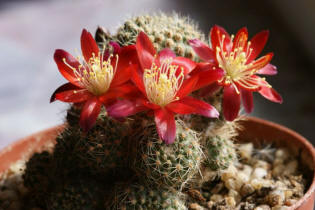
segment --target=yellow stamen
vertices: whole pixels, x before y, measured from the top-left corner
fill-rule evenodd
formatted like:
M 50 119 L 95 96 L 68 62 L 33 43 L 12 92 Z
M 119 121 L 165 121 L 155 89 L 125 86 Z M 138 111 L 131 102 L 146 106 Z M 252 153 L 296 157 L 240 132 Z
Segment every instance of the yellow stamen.
M 184 72 L 183 68 L 178 69 L 178 65 L 171 65 L 173 59 L 169 58 L 164 60 L 160 67 L 153 63 L 150 69 L 145 69 L 144 72 L 143 80 L 147 96 L 150 102 L 163 107 L 168 104 L 174 101 L 180 99 L 176 97 L 176 95 L 182 84 L 184 79 Z
M 243 46 L 238 45 L 245 40 L 239 40 L 239 41 L 231 52 L 224 52 L 224 41 L 226 37 L 222 35 L 219 40 L 219 46 L 216 47 L 216 57 L 220 67 L 224 70 L 226 74 L 224 78 L 218 81 L 227 85 L 232 84 L 238 94 L 240 93 L 238 86 L 241 86 L 247 89 L 255 89 L 259 87 L 257 84 L 261 78 L 258 77 L 254 79 L 251 77 L 260 69 L 252 69 L 253 65 L 252 63 L 247 63 L 248 59 L 251 54 L 253 50 L 250 46 L 252 45 L 249 41 L 245 50 Z M 232 35 L 232 40 L 233 42 L 234 35 Z
M 111 63 L 113 56 L 114 55 L 110 55 L 107 60 L 103 60 L 104 52 L 101 52 L 96 55 L 93 53 L 91 58 L 87 61 L 83 60 L 80 65 L 76 68 L 72 67 L 71 65 L 67 63 L 64 57 L 63 61 L 68 67 L 72 69 L 79 83 L 92 93 L 95 95 L 99 95 L 103 94 L 108 90 L 116 72 L 118 60 L 118 55 L 116 55 L 116 64 L 113 66 Z M 78 56 L 78 60 L 80 61 L 82 57 Z

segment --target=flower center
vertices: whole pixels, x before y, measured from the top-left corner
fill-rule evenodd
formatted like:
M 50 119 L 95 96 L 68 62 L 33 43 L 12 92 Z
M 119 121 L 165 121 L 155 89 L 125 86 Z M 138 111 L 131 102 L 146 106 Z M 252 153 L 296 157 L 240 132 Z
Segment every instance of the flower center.
M 248 63 L 248 59 L 252 52 L 253 48 L 250 48 L 251 43 L 249 42 L 245 46 L 240 44 L 245 40 L 239 40 L 239 42 L 235 43 L 234 49 L 230 51 L 224 51 L 224 43 L 225 35 L 222 35 L 220 41 L 219 40 L 220 45 L 216 47 L 216 57 L 220 68 L 222 68 L 225 72 L 225 77 L 219 81 L 221 83 L 225 85 L 233 85 L 237 93 L 239 93 L 239 86 L 248 89 L 255 89 L 259 87 L 257 84 L 257 78 L 251 77 L 260 69 L 255 69 L 252 62 Z M 233 42 L 233 34 L 230 41 Z
M 183 68 L 179 68 L 180 72 L 178 74 L 178 65 L 171 65 L 173 59 L 169 58 L 170 59 L 164 59 L 160 67 L 153 63 L 150 69 L 145 69 L 144 71 L 143 80 L 147 96 L 150 102 L 163 107 L 168 104 L 178 99 L 176 95 L 182 84 L 184 79 L 184 72 Z
M 103 60 L 104 56 L 104 53 L 100 53 L 96 56 L 97 55 L 93 54 L 89 61 L 83 61 L 81 65 L 77 68 L 70 66 L 64 59 L 64 63 L 70 67 L 74 72 L 76 77 L 82 86 L 83 86 L 88 90 L 95 95 L 100 95 L 104 94 L 108 90 L 116 72 L 118 60 L 118 55 L 116 55 L 116 62 L 115 66 L 112 65 L 112 61 L 113 55 L 110 55 L 107 60 Z M 80 60 L 80 57 L 77 58 Z

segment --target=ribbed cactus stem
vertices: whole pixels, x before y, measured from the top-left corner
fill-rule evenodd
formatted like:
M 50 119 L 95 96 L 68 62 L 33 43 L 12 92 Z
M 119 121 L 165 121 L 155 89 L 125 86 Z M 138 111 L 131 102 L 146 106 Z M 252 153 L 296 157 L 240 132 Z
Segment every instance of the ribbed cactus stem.
M 158 137 L 154 123 L 144 128 L 135 138 L 138 143 L 134 165 L 135 169 L 140 176 L 145 176 L 148 182 L 154 185 L 163 185 L 176 188 L 182 188 L 198 171 L 203 157 L 203 153 L 199 141 L 197 134 L 186 126 L 183 122 L 178 120 L 176 124 L 177 127 L 175 143 L 167 145 L 160 139 Z

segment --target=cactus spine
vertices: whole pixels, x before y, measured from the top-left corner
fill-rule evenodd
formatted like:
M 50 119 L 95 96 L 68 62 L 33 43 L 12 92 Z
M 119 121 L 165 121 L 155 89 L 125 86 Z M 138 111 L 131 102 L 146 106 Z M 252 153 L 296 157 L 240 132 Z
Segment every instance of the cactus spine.
M 167 145 L 158 138 L 158 135 L 154 124 L 142 130 L 138 138 L 138 147 L 136 151 L 136 158 L 133 166 L 140 176 L 146 175 L 150 184 L 164 185 L 176 188 L 182 188 L 199 170 L 199 166 L 203 156 L 203 152 L 199 143 L 199 139 L 194 131 L 185 126 L 184 123 L 178 120 L 176 124 L 177 127 L 175 143 Z
M 197 57 L 195 53 L 188 43 L 188 40 L 195 39 L 195 38 L 199 39 L 204 40 L 204 36 L 195 24 L 190 20 L 186 17 L 182 17 L 178 14 L 168 15 L 161 13 L 160 14 L 150 15 L 145 15 L 133 17 L 129 19 L 120 27 L 115 35 L 111 37 L 105 31 L 100 28 L 96 34 L 97 39 L 100 45 L 104 45 L 106 46 L 109 41 L 107 40 L 117 41 L 120 45 L 124 46 L 132 44 L 135 44 L 137 35 L 141 31 L 145 32 L 153 43 L 157 51 L 159 51 L 165 48 L 169 48 L 175 52 L 179 56 L 188 57 L 196 61 Z
M 121 189 L 121 187 L 116 187 L 115 197 L 114 202 L 114 207 L 112 207 L 116 209 L 131 210 L 136 210 L 134 209 L 141 210 L 151 209 L 158 210 L 187 210 L 185 203 L 181 198 L 180 193 L 163 188 L 148 187 L 144 185 L 140 184 L 133 184 L 133 185 L 125 187 Z

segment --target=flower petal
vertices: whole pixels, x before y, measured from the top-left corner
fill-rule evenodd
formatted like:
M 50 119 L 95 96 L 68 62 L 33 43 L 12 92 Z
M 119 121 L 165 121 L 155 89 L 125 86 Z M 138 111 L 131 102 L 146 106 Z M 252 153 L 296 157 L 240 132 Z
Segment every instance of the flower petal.
M 238 115 L 240 108 L 240 102 L 241 104 L 240 98 L 240 94 L 238 94 L 233 86 L 234 85 L 224 86 L 223 97 L 223 112 L 224 116 L 227 121 L 233 121 Z
M 190 73 L 196 66 L 196 63 L 193 61 L 187 58 L 183 57 L 177 57 L 173 59 L 172 64 L 172 65 L 176 65 L 179 66 L 179 69 L 183 68 L 184 72 L 184 75 L 186 75 Z
M 96 121 L 101 109 L 102 105 L 102 103 L 96 98 L 98 97 L 92 97 L 85 103 L 82 109 L 80 117 L 80 121 L 79 123 L 81 128 L 86 132 L 92 128 Z
M 176 97 L 180 98 L 180 99 L 186 96 L 192 92 L 197 83 L 199 78 L 197 77 L 199 76 L 194 76 L 192 77 L 191 77 L 185 80 L 184 81 L 182 85 L 177 93 Z
M 81 47 L 82 53 L 86 62 L 89 62 L 90 59 L 93 55 L 97 56 L 99 52 L 99 49 L 97 44 L 92 35 L 85 29 L 83 29 L 81 36 Z
M 254 105 L 253 104 L 253 95 L 252 91 L 244 90 L 246 89 L 241 89 L 241 94 L 243 105 L 245 109 L 246 113 L 251 113 L 253 110 Z
M 66 79 L 73 84 L 74 84 L 80 87 L 81 86 L 78 80 L 75 75 L 74 70 L 74 69 L 78 69 L 80 64 L 79 61 L 70 54 L 67 52 L 61 49 L 57 49 L 54 54 L 54 59 L 60 72 L 63 76 Z M 71 66 L 72 68 L 69 67 Z
M 56 94 L 66 91 L 70 90 L 74 91 L 73 90 L 81 89 L 71 83 L 67 83 L 65 84 L 64 84 L 57 88 L 52 95 L 50 99 L 50 103 L 54 102 L 56 99 Z
M 276 75 L 277 73 L 277 67 L 271 64 L 267 64 L 266 66 L 262 68 L 257 71 L 257 74 L 268 75 Z
M 139 99 L 142 103 L 142 104 L 148 108 L 154 110 L 162 108 L 160 106 L 150 102 L 148 99 Z
M 176 55 L 172 50 L 168 48 L 166 48 L 162 49 L 158 54 L 160 64 L 161 62 L 162 64 L 163 60 L 171 58 L 175 58 L 176 56 Z
M 131 83 L 127 83 L 122 85 L 110 88 L 106 93 L 101 96 L 99 96 L 99 99 L 102 103 L 107 104 L 108 101 L 109 103 L 109 100 L 116 99 L 121 98 L 119 97 L 124 97 L 124 95 L 126 95 L 132 92 L 137 92 L 139 91 L 137 87 L 136 87 Z
M 199 40 L 197 39 L 193 39 L 188 41 L 190 45 L 198 56 L 204 61 L 211 62 L 213 62 L 215 60 L 215 56 L 213 50 L 208 46 Z
M 143 81 L 143 73 L 139 67 L 139 65 L 137 68 L 133 68 L 132 73 L 131 81 L 132 79 L 132 81 L 143 94 L 146 95 L 146 92 Z
M 137 53 L 134 45 L 130 45 L 120 49 L 120 53 L 118 55 L 118 62 L 116 72 L 111 84 L 112 87 L 119 85 L 127 81 L 131 78 L 133 69 L 137 66 L 138 62 Z M 113 59 L 112 65 L 115 66 L 116 64 L 116 59 Z
M 276 103 L 280 103 L 280 105 L 283 101 L 282 97 L 281 96 L 277 91 L 270 87 L 264 86 L 263 85 L 259 91 L 260 94 L 265 98 L 271 101 Z
M 221 79 L 224 75 L 224 70 L 217 68 L 212 65 L 208 65 L 208 70 L 200 71 L 198 74 L 198 82 L 195 87 L 194 90 L 197 90 L 215 82 Z M 202 68 L 206 69 L 206 66 L 205 66 Z
M 150 69 L 153 61 L 156 54 L 156 52 L 152 43 L 149 38 L 144 32 L 140 32 L 137 38 L 136 43 L 136 48 L 140 64 L 143 69 Z
M 132 73 L 132 72 L 135 67 L 131 66 L 123 68 L 117 68 L 116 72 L 112 81 L 110 85 L 111 88 L 114 87 L 118 86 L 126 82 L 130 79 L 131 79 Z
M 110 106 L 106 108 L 108 115 L 114 118 L 120 118 L 129 116 L 148 109 L 148 108 L 142 105 L 141 101 L 137 100 L 118 100 L 117 102 Z
M 248 32 L 246 27 L 244 27 L 240 29 L 237 33 L 233 41 L 233 46 L 232 51 L 237 48 L 241 48 L 242 49 L 246 52 L 247 48 L 246 50 L 248 37 Z
M 176 135 L 176 126 L 174 116 L 174 114 L 170 111 L 166 109 L 159 109 L 154 111 L 155 119 L 156 126 L 159 137 L 167 144 L 170 144 L 174 142 Z
M 74 89 L 76 90 L 71 89 L 73 90 L 68 90 L 61 92 L 55 94 L 55 99 L 58 100 L 65 102 L 76 103 L 82 102 L 88 100 L 93 95 L 86 89 Z
M 198 114 L 203 116 L 212 118 L 216 118 L 219 116 L 219 112 L 212 106 L 210 104 L 206 103 L 203 101 L 196 99 L 192 97 L 186 97 L 182 99 L 181 100 L 175 101 L 166 106 L 168 107 L 167 108 L 172 111 L 179 114 Z
M 252 51 L 249 57 L 248 58 L 247 63 L 250 63 L 252 61 L 260 54 L 264 47 L 268 39 L 269 33 L 268 29 L 260 32 L 253 37 L 250 42 L 251 42 L 250 48 L 252 48 Z
M 201 97 L 211 96 L 215 94 L 221 87 L 217 82 L 214 82 L 204 88 L 200 90 L 199 94 L 200 94 Z
M 267 65 L 271 60 L 273 56 L 273 53 L 269 53 L 265 55 L 266 56 L 261 57 L 258 59 L 252 62 L 252 65 L 249 65 L 251 66 L 244 71 L 250 71 L 254 69 L 258 71 Z
M 214 51 L 214 55 L 216 55 L 216 49 L 217 47 L 222 48 L 221 50 L 225 51 L 223 52 L 228 52 L 231 50 L 232 46 L 232 44 L 230 36 L 225 30 L 225 29 L 219 26 L 215 25 L 215 26 L 211 28 L 210 33 L 211 42 L 213 51 Z M 221 47 L 221 43 L 223 44 Z

